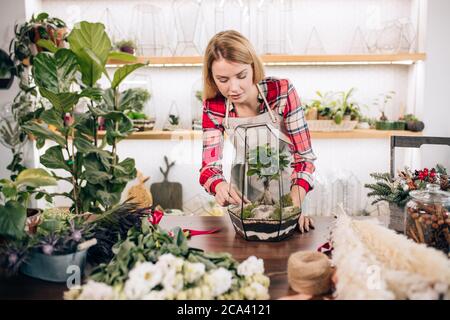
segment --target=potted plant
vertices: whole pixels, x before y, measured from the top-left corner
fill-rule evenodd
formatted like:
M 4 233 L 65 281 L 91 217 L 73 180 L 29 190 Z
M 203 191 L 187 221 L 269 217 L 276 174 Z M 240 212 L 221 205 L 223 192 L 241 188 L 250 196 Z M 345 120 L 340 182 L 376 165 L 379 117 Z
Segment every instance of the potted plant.
M 246 177 L 250 177 L 254 176 L 263 185 L 263 190 L 257 199 L 252 203 L 248 203 L 244 206 L 236 205 L 229 206 L 228 210 L 236 232 L 248 240 L 258 240 L 267 239 L 267 241 L 276 241 L 281 240 L 290 236 L 294 230 L 292 226 L 297 223 L 297 219 L 301 213 L 301 208 L 293 206 L 293 203 L 289 193 L 282 195 L 281 199 L 275 199 L 279 194 L 272 194 L 270 190 L 271 184 L 279 180 L 282 173 L 289 165 L 288 155 L 267 144 L 250 150 L 247 157 L 247 166 Z M 273 237 L 273 232 L 280 232 L 279 236 Z M 254 231 L 258 233 L 258 238 L 253 235 Z M 268 237 L 260 235 L 266 233 Z
M 59 194 L 70 199 L 73 204 L 71 210 L 79 215 L 85 212 L 99 213 L 107 211 L 119 203 L 123 191 L 128 181 L 134 179 L 136 175 L 134 160 L 128 157 L 120 162 L 117 152 L 117 144 L 133 131 L 132 121 L 125 115 L 124 101 L 120 99 L 119 84 L 132 72 L 145 64 L 128 64 L 116 69 L 112 80 L 105 69 L 106 62 L 112 54 L 111 42 L 102 24 L 83 22 L 77 24 L 67 38 L 71 49 L 58 49 L 53 52 L 41 52 L 34 59 L 33 75 L 40 94 L 47 100 L 50 107 L 39 114 L 38 121 L 30 121 L 21 127 L 36 138 L 36 144 L 38 148 L 42 147 L 46 140 L 52 141 L 56 144 L 48 149 L 39 159 L 43 165 L 51 169 L 61 169 L 69 173 L 68 177 L 57 176 L 58 180 L 69 182 L 72 186 L 72 190 Z M 88 112 L 81 114 L 74 112 L 74 107 L 81 98 L 88 100 Z M 106 132 L 102 145 L 98 138 L 98 120 L 101 116 L 104 120 Z M 111 82 L 110 88 L 100 90 L 97 83 L 104 73 Z M 62 121 L 68 112 L 73 120 L 69 122 Z M 49 123 L 57 128 L 57 133 L 48 129 Z M 137 58 L 128 55 L 129 61 Z M 57 84 L 50 79 L 60 79 Z M 58 78 L 59 73 L 66 76 Z
M 354 101 L 352 100 L 352 96 L 354 92 L 355 88 L 351 88 L 348 92 L 342 92 L 340 93 L 339 106 L 340 110 L 342 110 L 343 116 L 343 120 L 346 121 L 357 121 L 361 116 L 360 108 L 358 104 Z
M 403 119 L 406 123 L 406 130 L 412 131 L 415 132 L 419 132 L 423 131 L 424 127 L 425 127 L 423 122 L 418 119 L 415 115 L 411 114 L 407 114 L 403 117 L 402 121 Z
M 51 202 L 51 197 L 46 192 L 37 190 L 37 188 L 47 186 L 56 185 L 56 179 L 44 170 L 45 169 L 26 169 L 21 172 L 14 181 L 3 179 L 0 180 L 0 190 L 4 204 L 0 204 L 0 236 L 9 239 L 22 239 L 25 235 L 25 231 L 27 219 L 27 206 L 31 195 L 36 193 L 36 198 L 41 198 L 45 196 Z
M 408 167 L 400 172 L 397 177 L 391 177 L 389 173 L 372 173 L 370 176 L 375 179 L 375 183 L 365 184 L 365 187 L 371 190 L 367 196 L 375 198 L 372 204 L 384 201 L 388 202 L 391 211 L 390 218 L 390 227 L 398 231 L 403 232 L 404 228 L 404 206 L 410 199 L 409 193 L 413 190 L 421 190 L 425 189 L 427 184 L 431 183 L 440 185 L 441 190 L 446 191 L 450 190 L 450 184 L 447 172 L 445 168 L 438 164 L 436 168 L 411 171 Z
M 150 118 L 143 112 L 145 105 L 151 98 L 151 93 L 147 89 L 143 88 L 132 88 L 128 89 L 121 93 L 121 99 L 123 107 L 127 116 L 129 117 L 133 124 L 133 127 L 139 131 L 153 130 L 155 122 L 155 117 Z
M 115 48 L 121 52 L 124 52 L 129 54 L 134 55 L 137 47 L 134 41 L 132 40 L 122 40 L 115 43 Z
M 394 128 L 394 122 L 392 121 L 388 121 L 388 119 L 385 113 L 386 111 L 386 107 L 393 98 L 394 94 L 395 96 L 395 91 L 388 91 L 390 92 L 384 94 L 380 94 L 379 97 L 374 100 L 373 104 L 378 107 L 381 114 L 379 121 L 376 122 L 376 129 L 379 130 L 393 130 Z
M 9 89 L 11 86 L 14 80 L 14 70 L 15 70 L 13 62 L 9 56 L 5 51 L 0 49 L 0 89 Z
M 43 280 L 55 282 L 65 282 L 76 266 L 82 277 L 86 261 L 87 249 L 96 243 L 92 237 L 95 224 L 87 221 L 86 216 L 77 215 L 71 214 L 68 209 L 51 208 L 44 210 L 37 224 L 34 232 L 30 232 L 23 237 L 9 242 L 2 250 L 2 255 L 6 258 L 1 265 L 11 273 L 18 271 L 26 275 Z

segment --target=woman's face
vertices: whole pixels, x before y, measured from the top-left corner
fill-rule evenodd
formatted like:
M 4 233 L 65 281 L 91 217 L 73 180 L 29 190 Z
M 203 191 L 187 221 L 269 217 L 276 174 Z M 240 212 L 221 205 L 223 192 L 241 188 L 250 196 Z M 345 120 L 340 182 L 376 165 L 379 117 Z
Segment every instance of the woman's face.
M 229 61 L 224 59 L 216 60 L 212 63 L 212 73 L 215 83 L 221 94 L 229 99 L 234 103 L 241 103 L 249 100 L 249 95 L 253 85 L 253 71 L 250 64 L 243 64 Z

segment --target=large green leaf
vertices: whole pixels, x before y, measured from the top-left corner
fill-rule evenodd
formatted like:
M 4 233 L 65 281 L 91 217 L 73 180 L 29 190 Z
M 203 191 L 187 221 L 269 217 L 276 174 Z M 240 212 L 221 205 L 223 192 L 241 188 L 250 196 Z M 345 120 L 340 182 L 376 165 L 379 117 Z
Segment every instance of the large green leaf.
M 78 94 L 69 92 L 59 93 L 55 93 L 48 90 L 42 87 L 41 86 L 40 91 L 42 96 L 48 99 L 58 112 L 62 113 L 66 113 L 71 111 L 73 107 L 78 101 L 80 97 Z
M 55 126 L 59 131 L 63 131 L 64 127 L 64 122 L 62 116 L 63 115 L 56 111 L 56 109 L 52 108 L 53 109 L 49 109 L 42 112 L 40 118 L 47 124 Z
M 0 235 L 14 238 L 18 239 L 22 238 L 25 234 L 24 227 L 25 229 L 26 215 L 26 208 L 18 202 L 14 201 L 8 201 L 4 206 L 0 204 Z
M 97 184 L 110 180 L 112 177 L 112 175 L 104 171 L 104 167 L 100 161 L 95 154 L 89 154 L 85 159 L 84 164 L 85 168 L 84 177 L 89 183 L 93 184 Z
M 22 171 L 18 176 L 15 182 L 18 186 L 28 186 L 36 188 L 44 186 L 49 186 L 56 185 L 57 183 L 56 179 L 48 173 L 45 169 L 39 168 L 29 168 Z
M 78 69 L 78 65 L 76 57 L 74 53 L 68 49 L 60 49 L 54 54 L 43 52 L 38 54 L 33 61 L 33 72 L 36 83 L 40 88 L 44 88 L 49 91 L 55 93 L 59 93 L 68 92 L 71 84 L 75 80 L 75 75 Z
M 142 67 L 146 65 L 138 62 L 137 64 L 125 65 L 119 68 L 115 71 L 113 80 L 111 86 L 113 89 L 117 88 L 122 81 L 130 74 L 137 69 Z
M 107 34 L 106 34 L 104 25 L 100 23 L 91 23 L 84 21 L 75 25 L 68 37 L 68 41 L 71 49 L 77 56 L 81 70 L 83 83 L 92 88 L 96 82 L 101 78 L 104 66 L 105 66 L 111 49 L 111 42 Z M 87 52 L 86 48 L 92 51 L 99 60 L 100 62 L 100 66 L 95 62 Z
M 46 150 L 46 152 L 40 158 L 40 160 L 41 164 L 48 168 L 55 169 L 63 169 L 70 172 L 71 170 L 64 158 L 62 151 L 62 148 L 59 146 L 53 146 Z
M 46 126 L 38 124 L 34 122 L 33 122 L 23 125 L 22 124 L 22 129 L 28 133 L 32 134 L 41 139 L 47 139 L 51 140 L 55 142 L 59 145 L 61 146 L 65 146 L 65 138 L 58 134 L 48 129 Z
M 46 49 L 52 53 L 56 53 L 58 51 L 58 47 L 51 41 L 46 39 L 40 39 L 39 41 L 38 39 L 37 45 L 41 47 Z

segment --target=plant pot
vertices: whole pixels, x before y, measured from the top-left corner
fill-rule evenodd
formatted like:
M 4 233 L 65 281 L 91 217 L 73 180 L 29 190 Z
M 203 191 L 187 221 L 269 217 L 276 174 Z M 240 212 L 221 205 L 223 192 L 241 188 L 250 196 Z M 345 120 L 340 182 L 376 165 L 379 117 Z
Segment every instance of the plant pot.
M 14 80 L 14 76 L 12 74 L 10 78 L 1 78 L 0 81 L 0 89 L 9 89 L 11 86 Z
M 306 111 L 305 115 L 305 119 L 308 120 L 317 120 L 318 116 L 318 113 L 317 108 L 312 108 L 307 111 Z
M 407 121 L 406 124 L 406 130 L 407 130 L 415 132 L 420 132 L 424 130 L 424 122 L 420 121 Z
M 123 52 L 133 55 L 135 54 L 135 49 L 133 47 L 127 46 L 122 46 L 124 47 L 120 47 L 120 51 Z
M 294 234 L 297 228 L 298 222 L 301 212 L 285 219 L 277 220 L 244 219 L 234 213 L 229 208 L 228 210 L 229 216 L 236 232 L 238 234 L 243 238 L 248 241 L 277 242 L 289 238 Z
M 396 121 L 394 122 L 393 123 L 393 130 L 405 130 L 406 128 L 406 122 L 404 121 Z
M 84 275 L 83 274 L 86 262 L 87 250 L 83 250 L 71 254 L 61 255 L 51 255 L 51 256 L 36 252 L 31 253 L 30 255 L 20 268 L 20 272 L 28 276 L 39 279 L 52 282 L 66 282 L 68 278 L 73 274 L 73 270 L 68 270 L 69 267 L 73 266 L 77 266 L 81 272 L 80 276 Z
M 351 115 L 344 115 L 343 117 L 343 121 L 351 121 L 352 120 Z
M 330 120 L 330 117 L 328 116 L 323 116 L 319 114 L 317 118 L 317 120 Z
M 393 130 L 394 126 L 394 122 L 390 121 L 376 121 L 375 127 L 376 125 L 376 130 Z
M 402 207 L 396 204 L 390 203 L 389 204 L 390 213 L 389 216 L 389 228 L 398 232 L 404 233 L 405 221 L 405 212 L 404 207 Z

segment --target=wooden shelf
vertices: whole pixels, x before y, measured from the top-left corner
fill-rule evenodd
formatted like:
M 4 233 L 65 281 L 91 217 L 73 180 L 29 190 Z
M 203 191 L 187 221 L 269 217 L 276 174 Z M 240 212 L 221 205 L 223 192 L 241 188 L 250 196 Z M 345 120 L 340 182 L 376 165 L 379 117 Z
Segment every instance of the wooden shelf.
M 330 64 L 403 64 L 408 65 L 418 61 L 422 61 L 426 59 L 426 53 L 406 53 L 402 54 L 371 54 L 349 55 L 262 55 L 261 58 L 266 65 L 314 65 L 321 64 L 325 65 Z M 149 62 L 149 67 L 191 66 L 202 66 L 203 56 L 139 56 L 136 62 L 145 63 Z M 107 63 L 113 67 L 119 65 L 129 63 L 123 61 L 115 60 L 111 60 Z
M 372 130 L 356 129 L 356 130 L 344 132 L 310 132 L 311 136 L 311 139 L 387 139 L 394 135 L 401 136 L 420 136 L 423 134 L 419 132 L 404 131 L 394 130 L 390 131 L 378 130 Z M 137 140 L 193 140 L 202 139 L 202 131 L 196 131 L 187 130 L 179 131 L 160 131 L 157 130 L 153 131 L 135 132 L 126 139 Z M 104 136 L 104 132 L 99 132 L 99 136 L 100 138 Z

